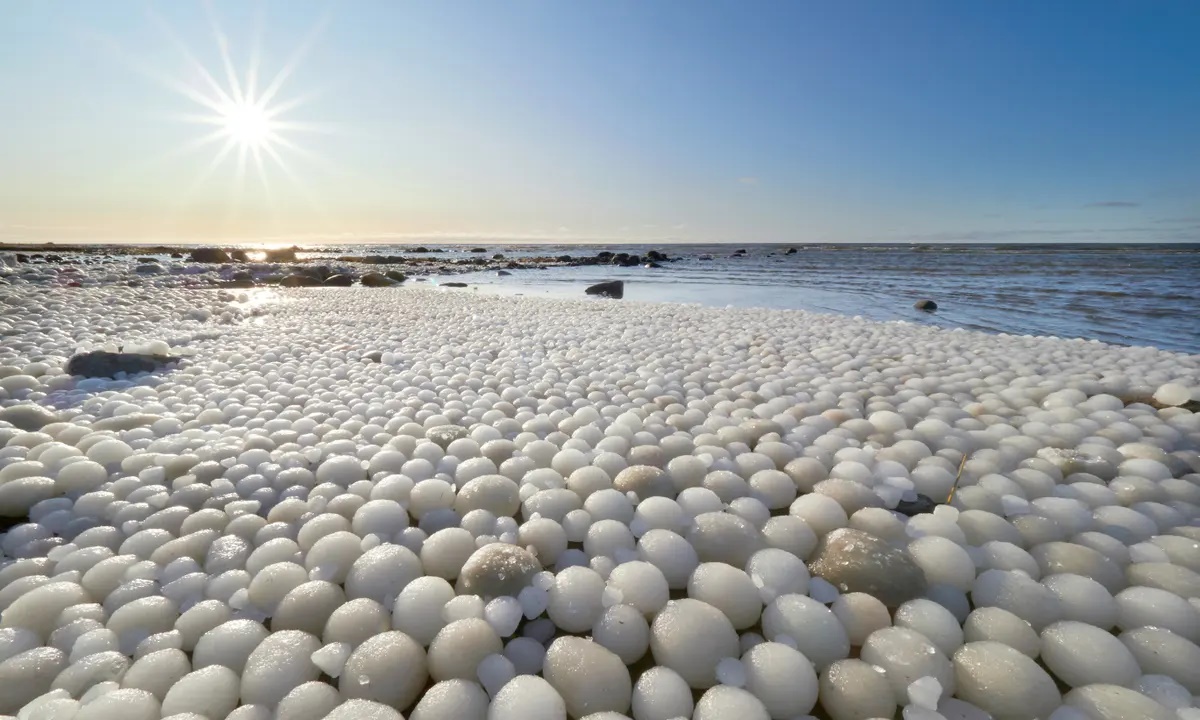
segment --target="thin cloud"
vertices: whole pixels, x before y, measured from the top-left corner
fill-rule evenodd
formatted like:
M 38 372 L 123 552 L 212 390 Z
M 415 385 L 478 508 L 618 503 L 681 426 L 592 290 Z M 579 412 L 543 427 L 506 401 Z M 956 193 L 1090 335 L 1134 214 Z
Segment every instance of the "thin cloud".
M 1109 201 L 1101 201 L 1087 204 L 1085 207 L 1092 208 L 1132 208 L 1141 207 L 1139 202 L 1119 200 L 1111 200 Z
M 744 185 L 759 185 L 759 178 L 754 176 L 744 176 L 737 179 L 737 183 Z

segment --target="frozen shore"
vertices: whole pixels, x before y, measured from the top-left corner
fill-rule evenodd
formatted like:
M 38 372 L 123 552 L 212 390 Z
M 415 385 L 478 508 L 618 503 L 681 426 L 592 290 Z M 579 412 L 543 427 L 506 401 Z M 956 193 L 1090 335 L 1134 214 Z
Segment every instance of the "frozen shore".
M 997 335 L 801 312 L 586 300 L 550 300 L 409 287 L 230 290 L 0 285 L 0 515 L 15 523 L 0 539 L 0 688 L 0 715 L 37 710 L 46 718 L 155 718 L 190 712 L 209 718 L 636 718 L 891 717 L 1091 717 L 1193 718 L 1200 682 L 1200 423 L 1200 356 L 1055 338 Z M 154 373 L 116 379 L 71 377 L 62 369 L 77 350 L 169 351 L 182 359 Z M 896 512 L 928 500 L 932 512 Z

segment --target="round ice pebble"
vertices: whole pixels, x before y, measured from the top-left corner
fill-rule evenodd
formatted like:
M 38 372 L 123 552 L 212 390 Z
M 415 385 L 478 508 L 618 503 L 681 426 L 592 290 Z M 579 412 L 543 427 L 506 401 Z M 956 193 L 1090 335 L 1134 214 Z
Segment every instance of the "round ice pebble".
M 763 642 L 748 650 L 741 658 L 746 678 L 745 689 L 757 697 L 773 718 L 792 718 L 809 713 L 815 705 L 818 694 L 818 679 L 812 664 L 806 657 L 792 647 L 774 642 Z
M 1038 564 L 1042 575 L 1069 573 L 1090 578 L 1100 583 L 1111 593 L 1120 592 L 1127 584 L 1123 571 L 1111 560 L 1090 547 L 1067 542 L 1049 542 L 1037 546 L 1031 549 L 1030 553 Z
M 928 586 L 924 572 L 906 551 L 898 549 L 876 537 L 857 530 L 842 528 L 833 531 L 821 539 L 808 564 L 809 570 L 832 584 L 842 592 L 862 592 L 874 596 L 890 607 L 896 607 L 908 600 L 924 595 Z
M 971 594 L 972 601 L 976 607 L 999 607 L 1010 611 L 1030 623 L 1036 631 L 1062 617 L 1062 608 L 1056 596 L 1041 584 L 1022 572 L 991 569 L 984 572 L 978 577 Z
M 80 697 L 93 686 L 99 683 L 111 681 L 119 682 L 129 667 L 130 659 L 117 651 L 106 651 L 89 656 L 70 665 L 55 678 L 52 689 L 64 689 L 74 697 Z
M 560 628 L 571 633 L 583 632 L 591 628 L 604 610 L 604 601 L 605 581 L 599 574 L 590 568 L 578 567 L 569 567 L 557 574 L 549 591 L 548 617 Z
M 739 644 L 738 637 L 727 617 L 718 609 L 702 601 L 686 598 L 668 602 L 655 618 L 651 628 L 651 651 L 656 662 L 675 671 L 693 688 L 703 689 L 716 684 L 715 666 L 724 657 L 738 657 Z
M 632 690 L 632 683 L 626 666 L 618 656 L 596 643 L 582 638 L 565 636 L 557 639 L 548 648 L 543 664 L 543 676 L 558 692 L 565 702 L 569 714 L 576 717 L 604 711 L 625 712 L 629 707 Z
M 326 644 L 340 642 L 356 645 L 373 636 L 391 629 L 391 613 L 376 601 L 364 597 L 348 602 L 341 606 L 330 615 L 322 635 L 322 642 Z
M 683 678 L 669 668 L 661 666 L 655 666 L 642 673 L 633 688 L 632 704 L 632 715 L 635 720 L 672 720 L 679 717 L 691 718 L 694 706 L 691 689 Z
M 159 701 L 147 692 L 135 689 L 123 689 L 106 693 L 85 703 L 73 717 L 73 720 L 156 720 L 167 715 L 160 708 Z
M 1162 405 L 1173 406 L 1181 406 L 1186 404 L 1192 397 L 1192 391 L 1185 385 L 1178 383 L 1167 383 L 1158 387 L 1153 394 L 1153 399 Z
M 1131 587 L 1114 596 L 1118 607 L 1117 626 L 1124 631 L 1146 626 L 1165 628 L 1193 642 L 1200 641 L 1200 611 L 1185 600 L 1164 590 L 1147 587 Z
M 631 465 L 617 473 L 613 480 L 613 488 L 622 493 L 633 493 L 639 498 L 645 498 L 653 496 L 674 496 L 674 488 L 671 478 L 659 468 L 647 465 Z
M 686 536 L 688 542 L 692 545 L 701 561 L 710 562 L 721 562 L 738 567 L 743 567 L 752 555 L 763 547 L 764 541 L 760 531 L 744 519 L 727 512 L 708 512 L 695 517 L 693 526 Z
M 981 607 L 971 612 L 962 628 L 963 639 L 967 642 L 994 641 L 1007 645 L 1032 658 L 1037 658 L 1041 651 L 1041 639 L 1030 623 L 1007 610 L 995 607 Z
M 618 656 L 625 664 L 631 665 L 644 656 L 649 646 L 650 632 L 649 625 L 644 616 L 633 606 L 625 604 L 616 604 L 606 609 L 592 629 L 592 640 Z
M 1060 621 L 1049 626 L 1041 632 L 1041 657 L 1046 666 L 1063 682 L 1073 688 L 1096 683 L 1130 685 L 1141 673 L 1138 663 L 1129 651 L 1115 636 L 1097 627 L 1074 621 Z
M 342 697 L 335 688 L 321 681 L 310 681 L 297 686 L 281 700 L 273 716 L 277 720 L 320 720 L 342 703 Z
M 863 645 L 860 655 L 861 659 L 876 666 L 884 668 L 889 683 L 893 689 L 895 702 L 902 705 L 907 702 L 907 689 L 912 682 L 923 677 L 932 677 L 940 683 L 948 695 L 954 692 L 954 670 L 948 658 L 921 634 L 907 628 L 893 627 L 879 630 L 872 634 Z
M 692 572 L 700 562 L 695 548 L 683 537 L 671 531 L 654 529 L 647 532 L 639 540 L 637 546 L 638 559 L 652 564 L 660 570 L 666 579 L 670 589 L 685 589 Z
M 1163 675 L 1170 677 L 1196 695 L 1200 695 L 1200 646 L 1166 629 L 1151 627 L 1142 627 L 1121 633 L 1119 639 L 1135 657 L 1144 673 Z
M 796 594 L 781 595 L 766 606 L 762 616 L 763 636 L 770 640 L 781 642 L 781 636 L 788 638 L 792 644 L 820 670 L 835 661 L 847 657 L 850 652 L 850 642 L 846 630 L 834 614 L 826 606 L 807 596 Z
M 223 719 L 238 705 L 240 679 L 235 672 L 223 666 L 213 665 L 187 674 L 172 686 L 163 699 L 161 707 L 164 715 L 188 712 L 193 712 L 215 720 Z
M 346 597 L 342 587 L 326 581 L 314 580 L 302 584 L 290 591 L 280 602 L 271 619 L 271 631 L 300 630 L 316 636 L 320 636 L 328 619 L 335 609 L 346 602 Z
M 956 652 L 953 659 L 954 669 L 955 695 L 998 718 L 1047 718 L 1062 702 L 1053 678 L 1032 659 L 1013 648 L 995 641 L 969 642 Z
M 478 683 L 459 679 L 452 679 L 435 684 L 424 693 L 416 706 L 408 716 L 409 720 L 487 720 L 490 700 L 488 695 Z
M 416 579 L 406 586 L 397 599 L 393 610 L 392 623 L 394 628 L 406 634 L 426 648 L 445 624 L 442 612 L 447 603 L 455 597 L 455 591 L 445 579 L 427 576 Z
M 708 562 L 700 564 L 692 574 L 687 589 L 689 597 L 705 602 L 722 611 L 730 621 L 735 629 L 745 629 L 757 623 L 762 612 L 762 601 L 759 590 L 747 573 L 738 568 L 719 562 Z
M 535 675 L 518 675 L 506 684 L 495 696 L 488 710 L 488 720 L 566 720 L 567 716 L 566 704 L 557 690 L 543 678 Z
M 921 598 L 907 602 L 895 611 L 894 625 L 915 631 L 928 639 L 948 657 L 963 644 L 963 632 L 955 615 L 943 605 L 930 599 Z
M 533 576 L 542 570 L 541 564 L 529 551 L 514 545 L 496 542 L 488 544 L 473 552 L 462 566 L 458 581 L 458 591 L 478 595 L 486 599 L 504 596 L 517 597 L 522 589 L 532 583 Z
M 409 549 L 401 545 L 384 544 L 367 551 L 355 560 L 348 573 L 344 585 L 348 599 L 369 598 L 386 606 L 390 605 L 407 585 L 424 574 L 419 558 Z
M 852 646 L 861 646 L 870 634 L 891 624 L 891 617 L 883 603 L 874 597 L 861 593 L 852 593 L 838 596 L 831 606 L 831 610 L 845 628 Z
M 1134 690 L 1111 684 L 1095 684 L 1074 689 L 1062 698 L 1067 706 L 1080 710 L 1090 718 L 1101 718 L 1105 720 L 1121 718 L 1137 718 L 1141 720 L 1178 720 L 1179 715 L 1148 697 Z
M 409 707 L 417 698 L 424 687 L 428 676 L 425 650 L 414 640 L 402 632 L 391 631 L 381 633 L 369 638 L 356 648 L 347 660 L 338 679 L 338 687 L 343 696 L 349 699 L 368 699 L 402 709 Z
M 386 705 L 372 701 L 361 699 L 352 699 L 344 702 L 327 715 L 322 720 L 405 720 L 400 712 Z
M 489 655 L 502 653 L 503 645 L 496 633 L 486 621 L 478 618 L 470 618 L 450 623 L 440 630 L 430 644 L 428 654 L 429 674 L 437 681 L 455 678 L 475 680 L 479 662 Z
M 54 628 L 57 617 L 67 607 L 92 601 L 85 590 L 79 585 L 73 582 L 51 582 L 33 589 L 20 596 L 7 607 L 0 618 L 0 628 L 23 628 L 33 632 L 43 639 L 47 639 Z
M 312 661 L 310 656 L 322 646 L 317 638 L 305 632 L 294 630 L 283 630 L 271 634 L 258 645 L 246 660 L 241 685 L 241 699 L 244 703 L 261 704 L 273 707 L 295 687 L 305 682 L 317 679 L 320 671 Z
M 819 697 L 822 707 L 833 720 L 858 720 L 875 717 L 890 718 L 895 714 L 896 705 L 894 692 L 884 673 L 863 660 L 855 659 L 844 659 L 833 663 L 821 674 L 819 684 Z
M 669 601 L 669 588 L 665 577 L 660 569 L 651 563 L 643 561 L 633 561 L 620 564 L 607 577 L 607 586 L 620 592 L 620 602 L 633 606 L 646 617 L 651 617 Z
M 0 663 L 0 688 L 5 688 L 0 694 L 0 713 L 15 714 L 27 703 L 50 690 L 52 683 L 60 672 L 67 667 L 67 656 L 57 648 L 45 647 L 38 647 L 15 655 Z
M 458 492 L 454 505 L 455 510 L 464 515 L 473 510 L 484 509 L 499 517 L 514 517 L 520 507 L 520 498 L 517 483 L 503 475 L 490 474 L 474 478 L 462 485 Z
M 827 535 L 831 532 L 840 528 L 845 528 L 849 520 L 847 513 L 835 498 L 815 492 L 803 495 L 790 505 L 789 515 L 802 518 L 819 537 Z
M 198 640 L 192 655 L 193 666 L 197 669 L 216 664 L 226 666 L 238 673 L 242 672 L 250 655 L 268 636 L 267 630 L 259 623 L 246 619 L 239 619 L 226 622 L 207 632 Z
M 1116 624 L 1118 613 L 1118 606 L 1116 601 L 1104 586 L 1092 579 L 1074 574 L 1055 574 L 1043 578 L 1041 583 L 1058 598 L 1065 619 L 1079 621 L 1105 629 L 1111 628 Z
M 150 653 L 136 660 L 126 672 L 121 681 L 122 687 L 145 690 L 154 695 L 160 702 L 174 685 L 192 670 L 191 662 L 182 650 L 171 648 Z
M 737 718 L 745 720 L 770 720 L 770 716 L 762 702 L 751 693 L 743 689 L 726 685 L 718 685 L 707 690 L 696 704 L 692 720 L 723 720 L 729 718 Z
M 976 577 L 976 567 L 974 561 L 963 547 L 946 538 L 928 534 L 911 542 L 907 549 L 913 560 L 923 570 L 928 582 L 932 584 L 940 583 L 950 585 L 964 591 L 969 592 Z
M 420 558 L 426 574 L 452 580 L 456 579 L 467 561 L 476 550 L 476 543 L 474 538 L 467 530 L 455 527 L 442 529 L 429 536 L 421 547 Z
M 785 550 L 771 547 L 762 549 L 754 554 L 745 566 L 745 570 L 755 585 L 776 595 L 796 593 L 801 594 L 807 593 L 810 579 L 807 568 L 799 557 Z

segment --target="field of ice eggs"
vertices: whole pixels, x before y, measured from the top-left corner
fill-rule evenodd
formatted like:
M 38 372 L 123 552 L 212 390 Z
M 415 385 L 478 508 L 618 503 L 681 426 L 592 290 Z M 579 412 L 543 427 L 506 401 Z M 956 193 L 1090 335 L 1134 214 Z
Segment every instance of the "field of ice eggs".
M 1197 720 L 1200 689 L 1200 416 L 1200 357 L 1079 340 L 992 335 L 799 312 L 484 296 L 467 290 L 353 288 L 242 294 L 163 288 L 55 288 L 0 285 L 0 715 L 29 720 L 493 720 L 983 718 Z M 156 372 L 106 379 L 67 375 L 66 360 L 78 351 L 104 349 L 177 356 Z

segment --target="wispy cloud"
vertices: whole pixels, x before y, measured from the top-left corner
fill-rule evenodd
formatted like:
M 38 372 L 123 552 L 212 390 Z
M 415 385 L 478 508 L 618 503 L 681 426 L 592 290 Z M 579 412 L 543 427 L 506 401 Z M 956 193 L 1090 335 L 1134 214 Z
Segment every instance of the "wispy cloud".
M 1110 200 L 1108 201 L 1103 201 L 1090 203 L 1084 206 L 1090 208 L 1132 208 L 1141 207 L 1139 202 L 1120 200 Z
M 738 178 L 737 181 L 739 184 L 746 185 L 759 185 L 759 178 L 754 176 L 744 176 Z

